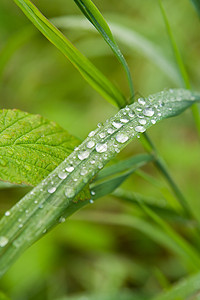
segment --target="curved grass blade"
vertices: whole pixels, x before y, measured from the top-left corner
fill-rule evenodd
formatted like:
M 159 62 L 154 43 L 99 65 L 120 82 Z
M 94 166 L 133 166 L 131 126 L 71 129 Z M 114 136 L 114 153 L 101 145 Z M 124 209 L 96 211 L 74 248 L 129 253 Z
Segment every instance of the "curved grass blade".
M 135 137 L 142 133 L 151 126 L 160 120 L 180 114 L 184 110 L 189 107 L 196 101 L 200 101 L 200 94 L 191 92 L 183 89 L 174 89 L 176 90 L 165 91 L 152 95 L 144 99 L 140 99 L 133 104 L 122 109 L 113 117 L 108 120 L 94 131 L 92 131 L 83 143 L 77 148 L 45 179 L 39 184 L 8 212 L 5 214 L 0 223 L 0 273 L 2 276 L 16 258 L 29 246 L 37 240 L 48 230 L 57 224 L 63 215 L 68 215 L 77 210 L 88 202 L 74 201 L 75 198 L 81 191 L 105 165 Z M 91 191 L 91 197 L 95 194 Z
M 200 19 L 200 0 L 191 0 L 191 1 L 195 8 Z
M 126 73 L 129 85 L 131 96 L 132 103 L 134 99 L 134 91 L 133 84 L 130 71 L 127 63 L 117 44 L 114 39 L 110 29 L 108 25 L 102 15 L 97 8 L 93 3 L 91 0 L 74 0 L 74 1 L 86 17 L 93 25 L 98 31 L 106 42 L 110 47 L 122 65 Z
M 30 20 L 46 38 L 60 50 L 71 62 L 79 71 L 88 83 L 95 89 L 107 100 L 114 105 L 119 107 L 123 107 L 126 103 L 124 96 L 121 93 L 96 67 L 82 54 L 77 50 L 69 40 L 54 26 L 44 16 L 29 0 L 13 0 L 21 9 Z
M 166 58 L 157 45 L 140 34 L 131 29 L 126 26 L 117 24 L 115 22 L 109 21 L 110 27 L 116 38 L 119 42 L 125 45 L 127 49 L 139 51 L 141 53 L 146 57 L 151 60 L 151 62 L 155 64 L 162 72 L 164 72 L 167 77 L 174 82 L 180 87 L 181 81 L 180 75 L 170 60 Z M 93 29 L 86 21 L 86 20 L 79 16 L 62 16 L 51 19 L 53 23 L 60 28 L 67 29 L 72 29 L 92 31 Z
M 197 299 L 195 298 L 194 298 L 196 293 L 199 292 L 200 288 L 200 272 L 197 273 L 197 274 L 190 276 L 187 278 L 182 280 L 173 286 L 170 290 L 160 294 L 152 299 L 153 300 L 163 300 L 182 299 Z
M 22 184 L 36 185 L 48 175 L 52 171 L 73 151 L 74 147 L 79 145 L 80 141 L 54 122 L 48 120 L 39 115 L 34 115 L 18 110 L 10 110 L 5 109 L 0 111 L 0 180 L 6 181 L 17 184 Z

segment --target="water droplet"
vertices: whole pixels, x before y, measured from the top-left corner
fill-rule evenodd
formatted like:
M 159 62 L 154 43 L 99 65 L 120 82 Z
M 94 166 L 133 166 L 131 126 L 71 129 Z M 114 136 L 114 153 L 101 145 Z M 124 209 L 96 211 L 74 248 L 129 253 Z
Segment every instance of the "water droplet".
M 144 105 L 146 104 L 145 100 L 143 98 L 139 98 L 138 101 L 139 104 Z
M 102 125 L 102 123 L 98 123 L 97 126 L 99 129 Z
M 110 134 L 113 134 L 114 132 L 115 131 L 111 128 L 108 128 L 107 132 Z
M 95 202 L 93 201 L 95 200 L 91 199 L 88 201 L 92 204 Z
M 144 119 L 140 119 L 139 122 L 141 125 L 145 125 L 146 124 L 146 120 Z
M 136 126 L 135 129 L 135 131 L 140 132 L 145 132 L 146 129 L 142 126 Z
M 116 128 L 118 129 L 122 127 L 122 124 L 118 122 L 112 122 L 112 125 Z
M 65 179 L 68 175 L 67 173 L 61 171 L 61 172 L 58 173 L 58 177 L 61 179 Z
M 23 224 L 19 224 L 18 227 L 21 228 L 23 227 Z
M 95 195 L 95 192 L 93 191 L 89 192 L 92 194 L 90 195 Z
M 95 160 L 91 160 L 90 164 L 91 162 L 91 164 L 95 164 Z
M 84 176 L 85 175 L 88 173 L 87 169 L 82 169 L 80 173 L 80 175 Z
M 88 135 L 90 137 L 94 136 L 95 135 L 95 131 L 91 131 Z
M 104 138 L 106 135 L 106 134 L 102 132 L 102 133 L 99 134 L 100 138 Z
M 123 123 L 128 123 L 129 121 L 129 120 L 124 118 L 123 120 L 123 118 L 119 120 Z
M 86 150 L 87 151 L 83 151 L 78 154 L 78 158 L 81 160 L 83 160 L 89 157 L 90 153 L 90 152 Z
M 156 123 L 156 120 L 151 120 L 151 123 L 154 124 Z
M 73 166 L 69 166 L 65 168 L 66 171 L 70 173 L 74 170 L 74 167 Z
M 3 247 L 7 245 L 8 241 L 9 241 L 7 237 L 3 236 L 0 236 L 0 247 Z
M 129 117 L 131 117 L 131 118 L 135 116 L 134 112 L 129 112 Z
M 94 141 L 90 141 L 87 143 L 87 147 L 90 148 L 94 147 L 95 146 L 95 142 Z
M 36 200 L 33 202 L 36 204 L 39 202 Z
M 60 217 L 59 220 L 60 223 L 64 223 L 66 219 L 65 217 Z
M 161 115 L 161 113 L 158 113 L 159 118 Z
M 151 108 L 147 108 L 143 110 L 143 114 L 146 116 L 150 117 L 154 115 L 154 110 Z
M 124 143 L 130 138 L 128 136 L 122 133 L 118 133 L 120 134 L 117 134 L 116 139 L 119 143 Z
M 48 189 L 48 193 L 52 194 L 53 193 L 56 191 L 56 187 L 52 187 Z
M 10 211 L 6 211 L 5 214 L 5 216 L 10 216 Z
M 65 191 L 65 194 L 67 198 L 71 198 L 75 196 L 75 190 L 71 187 L 67 187 Z
M 106 152 L 107 150 L 107 144 L 106 143 L 102 144 L 101 145 L 100 143 L 96 145 L 96 151 L 100 153 Z

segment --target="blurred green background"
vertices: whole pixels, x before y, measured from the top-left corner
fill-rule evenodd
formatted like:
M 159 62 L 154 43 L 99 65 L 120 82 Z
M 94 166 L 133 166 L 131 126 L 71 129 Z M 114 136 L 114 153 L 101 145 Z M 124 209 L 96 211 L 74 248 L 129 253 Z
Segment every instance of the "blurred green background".
M 49 233 L 22 255 L 0 282 L 0 289 L 15 300 L 88 299 L 125 299 L 148 299 L 186 274 L 188 270 L 175 255 L 138 230 L 118 223 L 118 216 L 126 214 L 149 220 L 138 207 L 113 197 L 107 196 L 82 210 Z M 74 135 L 82 139 L 99 123 L 116 113 L 117 109 L 111 106 L 86 83 L 71 63 L 34 28 L 13 1 L 1 0 L 0 5 L 0 90 L 1 108 L 16 108 L 32 113 L 36 113 L 55 121 Z M 151 49 L 146 45 L 144 51 L 119 43 L 120 47 L 126 58 L 130 67 L 137 96 L 146 96 L 166 88 L 183 86 L 178 73 L 161 13 L 157 1 L 126 0 L 120 1 L 113 0 L 105 1 L 96 0 L 95 3 L 108 22 L 124 26 L 148 40 L 167 60 L 174 67 L 176 76 L 162 69 L 156 57 L 149 59 Z M 149 130 L 151 136 L 169 167 L 173 176 L 189 200 L 194 213 L 200 220 L 200 205 L 199 201 L 200 187 L 200 167 L 199 142 L 191 113 L 188 111 L 178 117 L 167 120 Z M 175 37 L 180 49 L 194 89 L 199 91 L 200 65 L 199 51 L 200 47 L 200 23 L 194 8 L 188 0 L 176 1 L 163 1 Z M 98 34 L 71 27 L 63 31 L 76 47 L 82 52 L 129 97 L 126 78 L 120 65 L 108 47 Z M 126 188 L 163 201 L 165 197 L 174 201 L 172 196 L 161 176 L 151 163 L 142 170 L 156 179 L 156 185 L 151 184 L 136 174 L 132 176 L 122 185 Z M 73 0 L 64 0 L 38 0 L 34 2 L 47 18 L 62 16 L 77 16 L 82 15 Z M 1 189 L 0 211 L 1 215 L 27 192 L 28 188 Z M 144 151 L 139 141 L 135 139 L 116 159 L 122 159 Z M 114 224 L 106 224 L 107 213 L 112 213 L 115 218 Z M 193 243 L 193 237 L 190 231 L 184 230 L 183 235 Z M 175 223 L 175 228 L 181 232 L 182 228 L 181 223 Z M 158 183 L 161 188 L 157 188 Z

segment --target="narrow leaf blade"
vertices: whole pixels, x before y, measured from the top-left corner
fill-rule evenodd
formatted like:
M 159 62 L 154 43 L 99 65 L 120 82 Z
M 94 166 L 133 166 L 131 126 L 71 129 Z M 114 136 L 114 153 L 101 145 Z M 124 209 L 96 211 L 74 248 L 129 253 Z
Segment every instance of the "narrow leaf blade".
M 133 84 L 130 71 L 127 63 L 117 44 L 114 39 L 110 29 L 107 23 L 100 12 L 91 0 L 74 0 L 77 5 L 83 13 L 98 31 L 109 46 L 118 59 L 119 61 L 122 65 L 124 69 L 127 76 L 128 81 L 130 89 L 131 97 L 132 102 L 134 98 L 134 91 Z

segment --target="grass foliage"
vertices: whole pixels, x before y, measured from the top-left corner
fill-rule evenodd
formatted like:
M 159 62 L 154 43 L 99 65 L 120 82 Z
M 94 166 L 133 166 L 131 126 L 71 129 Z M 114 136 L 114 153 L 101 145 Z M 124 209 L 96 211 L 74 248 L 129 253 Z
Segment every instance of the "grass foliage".
M 55 4 L 44 1 L 35 5 L 30 0 L 14 0 L 9 3 L 3 0 L 0 4 L 0 58 L 1 98 L 5 100 L 0 114 L 0 185 L 2 217 L 0 221 L 0 299 L 64 300 L 69 299 L 174 300 L 198 299 L 200 290 L 199 276 L 200 262 L 200 213 L 198 181 L 200 177 L 199 164 L 199 136 L 200 129 L 199 106 L 200 97 L 199 86 L 199 55 L 198 46 L 199 30 L 190 30 L 199 26 L 199 2 L 185 0 L 180 11 L 179 3 L 155 1 L 154 5 L 137 1 L 124 0 L 123 5 L 114 2 L 94 3 L 90 0 L 59 1 Z M 102 97 L 110 103 L 99 101 Z M 174 19 L 181 25 L 174 26 Z M 88 82 L 95 91 L 88 88 Z M 27 264 L 30 269 L 27 277 Z M 143 98 L 140 94 L 150 95 Z M 80 72 L 80 77 L 73 66 Z

